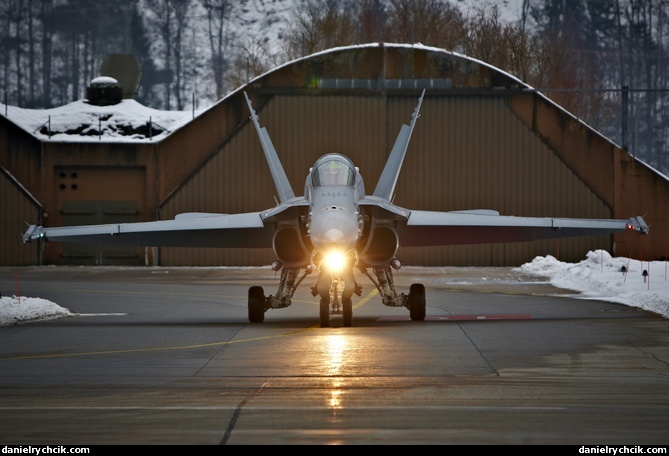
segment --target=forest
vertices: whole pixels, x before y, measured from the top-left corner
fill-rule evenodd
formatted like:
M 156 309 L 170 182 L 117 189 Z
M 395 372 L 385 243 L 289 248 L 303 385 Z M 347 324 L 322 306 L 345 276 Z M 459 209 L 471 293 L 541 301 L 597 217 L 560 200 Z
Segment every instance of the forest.
M 4 0 L 0 5 L 1 60 L 0 77 L 5 105 L 36 109 L 58 106 L 84 98 L 89 82 L 98 75 L 101 64 L 108 54 L 134 54 L 142 64 L 142 78 L 135 99 L 143 105 L 162 110 L 183 110 L 207 107 L 250 79 L 291 60 L 333 47 L 373 42 L 416 43 L 462 53 L 502 69 L 540 91 L 574 115 L 665 175 L 669 174 L 669 90 L 668 86 L 669 0 L 517 0 L 521 12 L 509 21 L 503 1 L 475 1 L 441 0 L 115 0 L 107 3 L 94 0 Z M 276 5 L 291 12 L 287 21 L 279 15 L 253 18 L 253 11 L 272 12 Z M 282 20 L 279 37 L 272 37 L 263 27 Z

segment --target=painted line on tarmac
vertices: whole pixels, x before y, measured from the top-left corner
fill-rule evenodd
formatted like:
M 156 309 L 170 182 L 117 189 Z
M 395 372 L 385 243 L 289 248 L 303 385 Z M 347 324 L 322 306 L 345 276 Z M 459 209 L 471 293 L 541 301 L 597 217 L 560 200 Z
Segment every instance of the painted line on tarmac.
M 434 316 L 426 316 L 424 321 L 438 321 L 442 320 L 455 321 L 467 321 L 490 320 L 527 320 L 533 318 L 528 314 L 520 314 L 516 315 L 510 314 L 504 314 L 500 315 L 456 315 Z M 380 318 L 376 321 L 405 321 L 410 320 L 410 317 L 404 316 L 389 316 Z
M 116 350 L 70 353 L 46 354 L 27 355 L 14 357 L 0 358 L 0 361 L 31 359 L 58 358 L 84 356 L 118 354 L 166 351 L 189 349 L 229 345 L 239 343 L 256 341 L 294 335 L 314 330 L 320 328 L 320 324 L 310 327 L 284 333 L 244 339 L 181 346 L 160 347 L 131 349 L 122 349 Z

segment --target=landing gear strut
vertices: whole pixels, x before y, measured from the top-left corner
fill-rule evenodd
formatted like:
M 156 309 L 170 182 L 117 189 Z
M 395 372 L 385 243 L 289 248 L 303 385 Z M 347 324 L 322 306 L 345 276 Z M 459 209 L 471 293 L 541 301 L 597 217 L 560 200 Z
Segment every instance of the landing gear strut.
M 348 327 L 352 326 L 352 313 L 353 309 L 351 295 L 354 293 L 359 296 L 361 295 L 361 288 L 355 281 L 352 274 L 344 274 L 348 277 L 348 281 L 343 280 L 338 276 L 334 276 L 330 279 L 326 278 L 328 273 L 323 272 L 319 279 L 319 283 L 312 288 L 312 295 L 321 294 L 320 304 L 320 323 L 321 327 L 329 327 L 329 321 L 330 313 L 338 314 L 342 314 L 343 320 L 343 326 Z M 327 286 L 327 280 L 330 280 L 328 293 L 321 293 L 320 294 L 319 290 L 323 291 Z M 353 287 L 353 290 L 346 290 L 346 287 Z M 323 297 L 324 294 L 328 297 Z
M 310 289 L 313 296 L 320 295 L 319 308 L 320 326 L 324 328 L 330 326 L 330 313 L 342 314 L 343 326 L 348 327 L 352 326 L 353 305 L 351 297 L 354 293 L 358 296 L 362 295 L 362 290 L 353 277 L 352 269 L 345 269 L 340 275 L 324 272 L 320 274 L 316 285 Z M 364 268 L 359 269 L 374 283 L 381 296 L 383 305 L 394 307 L 407 307 L 412 321 L 423 321 L 426 316 L 426 307 L 425 288 L 423 284 L 417 283 L 412 284 L 408 295 L 396 292 L 391 268 L 374 268 L 376 279 Z M 259 286 L 251 286 L 248 291 L 248 318 L 251 323 L 260 323 L 264 321 L 264 313 L 271 308 L 284 308 L 291 305 L 291 299 L 295 290 L 305 277 L 313 271 L 308 267 L 298 279 L 299 269 L 283 269 L 282 271 L 280 284 L 276 295 L 265 296 L 263 288 Z
M 390 267 L 384 268 L 373 268 L 376 279 L 364 268 L 360 270 L 373 282 L 382 298 L 382 303 L 387 306 L 392 307 L 408 307 L 411 320 L 418 321 L 424 320 L 426 315 L 426 308 L 425 289 L 423 284 L 417 283 L 412 284 L 408 295 L 396 292 L 392 271 Z

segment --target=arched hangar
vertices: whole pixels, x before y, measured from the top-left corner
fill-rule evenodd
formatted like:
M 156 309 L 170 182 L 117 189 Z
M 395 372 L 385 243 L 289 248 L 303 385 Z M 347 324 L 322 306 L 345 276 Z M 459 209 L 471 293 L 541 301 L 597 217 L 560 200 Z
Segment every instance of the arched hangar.
M 668 179 L 511 75 L 475 59 L 441 49 L 417 45 L 373 44 L 331 49 L 285 64 L 249 82 L 159 141 L 127 143 L 57 143 L 24 137 L 22 150 L 6 151 L 12 183 L 6 177 L 0 184 L 14 188 L 14 199 L 30 199 L 24 220 L 34 223 L 35 205 L 48 216 L 45 226 L 87 223 L 100 216 L 99 205 L 105 206 L 110 219 L 142 220 L 169 219 L 182 212 L 249 212 L 273 207 L 275 189 L 243 96 L 244 90 L 252 99 L 262 125 L 267 128 L 296 194 L 301 194 L 309 167 L 324 153 L 341 152 L 350 157 L 363 174 L 368 192 L 373 189 L 402 124 L 408 123 L 421 91 L 427 91 L 396 190 L 395 203 L 408 208 L 443 211 L 473 209 L 494 209 L 505 215 L 624 219 L 642 214 L 652 230 L 648 237 L 632 233 L 521 243 L 468 245 L 436 248 L 400 248 L 399 257 L 404 265 L 514 266 L 550 254 L 564 261 L 581 261 L 589 250 L 606 249 L 616 256 L 663 260 L 669 248 L 669 225 L 665 201 L 669 201 Z M 117 253 L 101 247 L 71 250 L 57 243 L 19 247 L 31 250 L 29 264 L 157 264 L 166 266 L 267 265 L 274 259 L 270 249 L 228 249 L 142 248 Z M 61 175 L 68 179 L 74 174 L 80 183 L 75 191 L 59 188 Z M 32 162 L 32 172 L 22 171 L 22 159 Z

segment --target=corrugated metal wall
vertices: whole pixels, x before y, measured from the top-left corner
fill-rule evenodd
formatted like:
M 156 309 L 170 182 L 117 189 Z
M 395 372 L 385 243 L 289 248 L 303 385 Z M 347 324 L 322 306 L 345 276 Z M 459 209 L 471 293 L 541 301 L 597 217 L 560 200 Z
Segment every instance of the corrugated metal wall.
M 330 152 L 350 153 L 362 171 L 372 168 L 379 175 L 383 163 L 373 158 L 385 153 L 385 119 L 383 99 L 378 97 L 330 96 L 274 96 L 266 106 L 254 106 L 259 116 L 261 125 L 267 128 L 296 195 L 302 195 L 307 171 L 319 156 Z M 248 123 L 224 145 L 216 156 L 207 162 L 161 209 L 161 219 L 168 219 L 179 213 L 192 211 L 232 213 L 258 211 L 275 206 L 275 188 L 256 133 L 252 123 Z M 270 249 L 187 249 L 165 248 L 160 250 L 160 265 L 265 265 L 275 259 Z M 397 131 L 401 124 L 398 120 Z
M 508 109 L 503 96 L 431 96 L 427 94 L 398 183 L 395 203 L 408 208 L 432 210 L 494 209 L 508 215 L 610 218 L 612 213 L 567 166 Z M 338 151 L 349 156 L 362 171 L 368 194 L 372 193 L 381 170 L 402 123 L 408 123 L 417 101 L 413 96 L 377 96 L 332 95 L 276 95 L 264 106 L 255 106 L 262 125 L 267 127 L 296 194 L 302 195 L 305 178 L 309 168 L 320 155 Z M 253 126 L 248 122 L 217 154 L 162 207 L 161 218 L 168 219 L 181 212 L 191 211 L 236 213 L 255 211 L 273 207 L 275 190 Z M 527 243 L 400 249 L 400 260 L 405 264 L 494 266 L 520 264 L 537 256 L 551 254 L 565 261 L 580 261 L 588 250 L 611 247 L 611 236 L 597 236 Z M 161 249 L 160 263 L 164 265 L 267 265 L 273 258 L 271 250 Z
M 0 239 L 1 265 L 33 265 L 39 263 L 39 244 L 26 245 L 22 241 L 22 233 L 26 231 L 27 225 L 40 221 L 41 206 L 30 196 L 26 193 L 4 169 L 0 169 Z
M 396 203 L 409 208 L 437 210 L 494 209 L 505 215 L 610 218 L 612 213 L 566 165 L 508 110 L 504 96 L 444 96 L 427 98 L 423 106 L 420 128 L 417 126 L 398 187 Z M 535 242 L 435 248 L 406 249 L 402 259 L 406 264 L 496 266 L 522 263 L 540 255 L 551 254 L 565 260 L 580 261 L 590 248 L 610 248 L 611 240 L 610 235 Z

